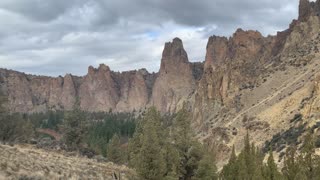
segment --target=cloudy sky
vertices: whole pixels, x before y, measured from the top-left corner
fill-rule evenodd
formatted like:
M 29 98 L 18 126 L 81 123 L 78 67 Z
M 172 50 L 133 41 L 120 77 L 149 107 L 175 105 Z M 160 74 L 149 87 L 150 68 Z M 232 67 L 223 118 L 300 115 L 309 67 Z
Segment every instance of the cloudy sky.
M 213 34 L 218 35 L 230 36 L 238 28 L 260 30 L 264 35 L 274 34 L 278 31 L 286 29 L 291 20 L 298 17 L 298 0 L 0 0 L 0 67 L 23 71 L 29 73 L 55 76 L 70 73 L 78 75 L 86 74 L 88 65 L 98 66 L 101 62 L 109 65 L 114 71 L 123 71 L 146 67 L 150 71 L 158 71 L 164 43 L 171 40 L 175 37 L 181 38 L 188 53 L 190 61 L 204 61 L 205 49 L 208 37 Z

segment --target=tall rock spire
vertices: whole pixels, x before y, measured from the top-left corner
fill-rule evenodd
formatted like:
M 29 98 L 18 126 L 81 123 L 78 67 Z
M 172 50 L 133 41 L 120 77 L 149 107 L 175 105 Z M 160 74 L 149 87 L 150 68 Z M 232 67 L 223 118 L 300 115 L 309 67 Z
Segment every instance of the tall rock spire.
M 306 21 L 310 15 L 311 13 L 311 8 L 309 0 L 300 0 L 299 5 L 299 21 Z
M 167 42 L 165 45 L 162 55 L 161 64 L 160 73 L 166 72 L 173 68 L 173 69 L 178 68 L 179 64 L 187 64 L 189 63 L 187 54 L 183 46 L 182 40 L 178 38 L 174 38 L 172 42 Z
M 162 56 L 160 72 L 158 77 L 155 82 L 153 89 L 152 99 L 153 105 L 163 112 L 174 112 L 178 108 L 179 110 L 178 104 L 182 105 L 184 100 L 194 91 L 195 87 L 195 78 L 194 80 L 191 64 L 188 60 L 187 52 L 184 50 L 182 41 L 178 38 L 174 38 L 172 42 L 166 43 L 163 52 Z

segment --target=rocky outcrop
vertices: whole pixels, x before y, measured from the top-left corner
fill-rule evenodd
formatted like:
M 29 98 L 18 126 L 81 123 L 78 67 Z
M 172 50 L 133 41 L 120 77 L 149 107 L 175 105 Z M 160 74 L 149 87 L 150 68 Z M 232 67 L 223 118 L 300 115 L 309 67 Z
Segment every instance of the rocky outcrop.
M 108 66 L 101 64 L 98 69 L 96 69 L 90 66 L 88 70 L 88 74 L 84 78 L 79 90 L 80 104 L 81 108 L 87 111 L 108 111 L 115 107 L 120 98 L 119 87 L 114 78 L 113 75 Z
M 120 73 L 118 73 L 118 76 L 120 84 L 120 99 L 115 108 L 118 111 L 125 111 L 125 112 L 129 111 L 140 110 L 147 106 L 148 103 L 151 95 L 151 87 L 153 84 L 153 82 L 148 82 L 148 80 L 154 81 L 152 77 L 152 74 L 150 74 L 145 70 L 138 70 L 140 71 L 135 71 Z
M 68 110 L 72 109 L 74 104 L 76 103 L 77 97 L 76 99 L 77 95 L 76 86 L 72 75 L 70 74 L 66 74 L 63 80 L 63 86 L 61 96 L 62 103 L 63 109 L 67 109 Z
M 258 31 L 245 31 L 239 28 L 230 38 L 213 36 L 209 38 L 207 46 L 207 52 L 205 62 L 204 73 L 198 87 L 196 97 L 196 107 L 200 105 L 201 109 L 207 109 L 205 108 L 201 107 L 207 104 L 223 106 L 225 105 L 230 106 L 234 105 L 234 99 L 241 88 L 248 88 L 255 83 L 255 79 L 261 72 L 263 68 L 263 64 L 271 60 L 272 49 L 275 43 L 275 37 L 263 37 Z
M 320 1 L 318 0 L 314 1 L 316 2 L 311 2 L 308 0 L 300 0 L 299 9 L 299 16 L 298 20 L 302 22 L 308 20 L 310 16 L 320 16 Z
M 299 7 L 299 18 L 297 18 L 301 21 L 304 21 L 308 19 L 311 13 L 311 7 L 309 1 L 310 0 L 300 0 Z
M 193 75 L 193 71 L 192 64 L 188 61 L 188 57 L 186 52 L 183 47 L 182 41 L 176 37 L 172 42 L 166 43 L 164 48 L 162 57 L 160 70 L 159 75 L 156 80 L 153 88 L 152 95 L 152 105 L 153 105 L 163 112 L 175 112 L 176 108 L 182 107 L 183 103 L 191 96 L 195 89 L 196 85 L 196 81 Z
M 26 74 L 4 69 L 0 69 L 0 89 L 4 94 L 8 96 L 9 104 L 9 109 L 14 112 L 43 112 L 49 110 L 71 110 L 78 101 L 81 108 L 86 111 L 110 111 L 108 110 L 131 112 L 135 110 L 141 110 L 147 107 L 151 99 L 153 84 L 158 74 L 150 74 L 144 68 L 138 71 L 134 71 L 119 73 L 111 71 L 108 66 L 102 64 L 96 69 L 91 66 L 88 69 L 88 74 L 83 77 L 78 77 L 68 74 L 63 77 L 60 76 L 55 78 L 51 77 L 27 75 Z

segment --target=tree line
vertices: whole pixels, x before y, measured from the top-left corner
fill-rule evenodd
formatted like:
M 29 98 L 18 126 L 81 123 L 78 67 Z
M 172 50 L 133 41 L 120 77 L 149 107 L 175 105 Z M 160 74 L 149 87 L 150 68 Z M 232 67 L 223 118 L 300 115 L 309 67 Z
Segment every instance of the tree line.
M 294 146 L 288 147 L 285 154 L 283 162 L 283 166 L 280 170 L 275 162 L 272 150 L 270 150 L 266 163 L 263 162 L 265 156 L 260 149 L 256 147 L 253 143 L 250 143 L 248 133 L 244 140 L 244 147 L 242 151 L 237 155 L 236 155 L 234 147 L 233 148 L 232 153 L 227 165 L 224 166 L 222 170 L 220 175 L 220 179 L 225 180 L 294 180 L 320 180 L 320 157 L 316 153 L 315 141 L 312 132 L 308 132 L 305 136 L 302 146 L 300 147 L 298 152 L 298 147 Z
M 69 111 L 51 111 L 40 113 L 25 114 L 19 113 L 10 113 L 6 107 L 7 97 L 0 95 L 0 142 L 13 144 L 16 143 L 27 143 L 38 139 L 40 140 L 48 135 L 38 133 L 36 129 L 40 128 L 43 129 L 50 129 L 55 131 L 58 133 L 63 135 L 63 139 L 59 142 L 64 144 L 65 150 L 72 151 L 89 151 L 93 154 L 107 156 L 108 145 L 113 136 L 118 135 L 120 143 L 126 143 L 130 137 L 132 137 L 135 130 L 136 117 L 130 113 L 121 113 L 103 112 L 91 113 L 80 110 L 79 106 L 75 106 L 73 110 Z

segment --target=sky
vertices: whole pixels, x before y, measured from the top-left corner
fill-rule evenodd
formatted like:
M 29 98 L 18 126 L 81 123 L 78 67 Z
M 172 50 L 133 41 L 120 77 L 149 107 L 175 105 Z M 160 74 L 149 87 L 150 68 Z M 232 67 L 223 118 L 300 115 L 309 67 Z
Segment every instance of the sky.
M 162 51 L 165 43 L 176 37 L 182 39 L 190 61 L 204 61 L 207 41 L 211 35 L 231 36 L 237 28 L 259 30 L 264 36 L 286 29 L 292 20 L 298 17 L 298 0 L 183 0 L 0 0 L 0 68 L 12 69 L 32 74 L 55 76 L 71 73 L 75 75 L 86 75 L 88 66 L 92 65 L 96 67 L 103 62 L 115 71 L 124 71 L 145 68 L 152 73 L 159 70 Z

